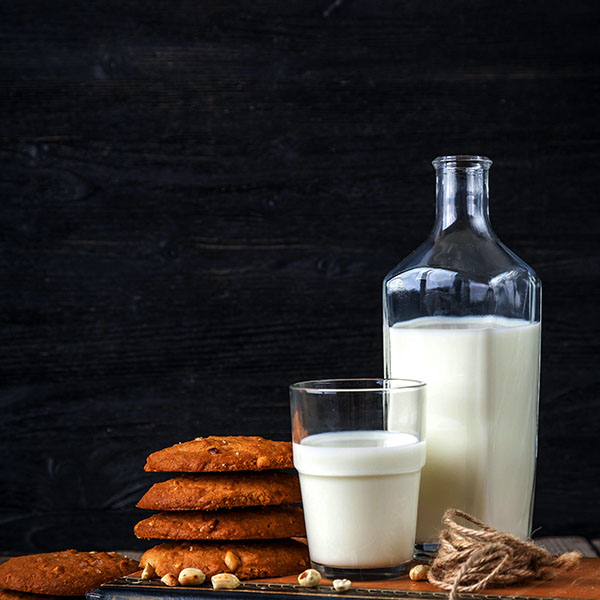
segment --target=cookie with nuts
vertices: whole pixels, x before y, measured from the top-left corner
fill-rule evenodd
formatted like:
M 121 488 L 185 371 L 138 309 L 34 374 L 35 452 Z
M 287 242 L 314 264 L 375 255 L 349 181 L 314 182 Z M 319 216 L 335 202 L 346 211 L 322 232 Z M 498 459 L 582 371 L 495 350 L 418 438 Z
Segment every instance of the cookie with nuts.
M 145 471 L 188 472 L 218 472 L 241 471 L 258 471 L 270 469 L 293 468 L 291 442 L 274 441 L 256 436 L 210 436 L 205 438 L 198 438 L 160 450 L 149 455 L 145 467 Z
M 150 549 L 143 554 L 140 564 L 144 567 L 149 564 L 160 578 L 169 573 L 177 577 L 182 569 L 190 567 L 202 570 L 208 578 L 221 573 L 233 573 L 240 579 L 248 579 L 283 576 L 296 573 L 307 568 L 310 563 L 306 544 L 293 540 L 263 541 L 218 543 L 212 542 L 167 542 Z
M 40 594 L 64 596 L 80 596 L 104 583 L 132 573 L 139 569 L 137 562 L 112 552 L 80 552 L 72 549 L 60 552 L 29 555 L 11 558 L 0 566 L 0 587 L 10 590 Z
M 305 536 L 305 529 L 302 508 L 290 506 L 276 506 L 212 511 L 175 511 L 158 513 L 137 523 L 134 529 L 135 536 L 144 539 L 201 540 L 273 539 Z
M 138 508 L 163 511 L 202 510 L 214 510 L 256 506 L 277 505 L 299 503 L 301 499 L 299 481 L 296 474 L 287 472 L 268 471 L 260 472 L 185 474 L 153 485 L 140 500 L 137 505 Z

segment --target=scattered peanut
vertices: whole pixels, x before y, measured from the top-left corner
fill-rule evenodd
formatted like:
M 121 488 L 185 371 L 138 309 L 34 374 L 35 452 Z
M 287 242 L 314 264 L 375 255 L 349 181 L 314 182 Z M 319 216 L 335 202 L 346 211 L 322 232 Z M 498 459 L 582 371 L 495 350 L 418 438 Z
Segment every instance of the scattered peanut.
M 239 557 L 235 553 L 231 551 L 227 551 L 227 552 L 224 558 L 224 561 L 228 569 L 232 571 L 236 571 L 239 566 L 241 565 L 241 561 Z
M 179 574 L 178 579 L 179 583 L 183 586 L 198 586 L 203 584 L 206 578 L 205 573 L 200 569 L 189 567 L 181 570 Z
M 306 587 L 314 587 L 318 586 L 321 580 L 321 574 L 315 569 L 307 569 L 301 573 L 298 577 L 298 582 L 301 586 Z
M 168 573 L 161 578 L 161 580 L 165 585 L 173 587 L 173 586 L 177 586 L 179 583 L 177 577 L 176 577 L 172 574 Z
M 211 582 L 214 589 L 234 589 L 238 587 L 241 583 L 239 579 L 233 574 L 229 573 L 221 573 L 215 575 L 211 577 Z
M 151 579 L 155 576 L 155 570 L 153 566 L 149 563 L 147 563 L 144 567 L 141 577 L 142 580 L 146 580 Z
M 413 581 L 426 581 L 429 569 L 427 565 L 423 564 L 419 564 L 411 568 L 409 572 L 409 578 Z
M 352 582 L 348 579 L 336 579 L 334 580 L 333 581 L 333 587 L 336 592 L 344 592 L 349 590 L 352 584 Z

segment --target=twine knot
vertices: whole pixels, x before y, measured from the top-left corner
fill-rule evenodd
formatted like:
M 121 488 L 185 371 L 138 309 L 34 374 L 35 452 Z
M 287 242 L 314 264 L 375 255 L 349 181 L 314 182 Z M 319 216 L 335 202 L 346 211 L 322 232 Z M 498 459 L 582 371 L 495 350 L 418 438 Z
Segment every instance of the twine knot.
M 458 592 L 476 592 L 490 586 L 505 586 L 517 583 L 527 579 L 547 579 L 553 576 L 552 568 L 562 568 L 569 569 L 577 566 L 582 556 L 580 552 L 569 552 L 556 557 L 529 541 L 521 539 L 511 534 L 497 530 L 479 521 L 465 512 L 455 509 L 447 509 L 442 520 L 449 527 L 441 532 L 439 540 L 440 544 L 436 557 L 428 573 L 429 582 L 449 592 L 449 600 L 455 600 Z M 456 521 L 457 516 L 480 528 L 476 529 L 460 525 Z

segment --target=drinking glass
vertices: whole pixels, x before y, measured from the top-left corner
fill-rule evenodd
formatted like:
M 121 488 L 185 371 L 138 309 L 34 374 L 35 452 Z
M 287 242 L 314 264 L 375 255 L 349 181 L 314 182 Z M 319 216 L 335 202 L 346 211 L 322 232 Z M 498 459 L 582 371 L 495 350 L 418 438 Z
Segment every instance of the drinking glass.
M 325 577 L 332 579 L 343 577 L 358 580 L 383 579 L 401 576 L 413 555 L 421 468 L 425 462 L 424 416 L 425 388 L 424 382 L 402 379 L 331 379 L 296 383 L 290 386 L 291 411 L 294 465 L 299 473 L 309 552 L 312 565 Z

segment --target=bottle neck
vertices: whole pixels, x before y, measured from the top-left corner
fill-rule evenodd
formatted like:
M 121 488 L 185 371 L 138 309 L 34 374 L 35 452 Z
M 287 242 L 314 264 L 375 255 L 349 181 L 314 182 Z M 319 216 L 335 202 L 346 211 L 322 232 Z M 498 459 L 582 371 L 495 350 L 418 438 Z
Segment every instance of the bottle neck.
M 488 175 L 489 169 L 487 165 L 477 165 L 467 168 L 458 168 L 454 165 L 436 165 L 436 219 L 434 229 L 434 235 L 440 235 L 451 230 L 471 230 L 481 235 L 491 235 L 492 231 L 489 218 L 488 195 Z

